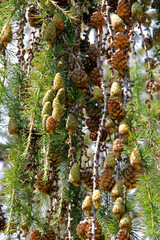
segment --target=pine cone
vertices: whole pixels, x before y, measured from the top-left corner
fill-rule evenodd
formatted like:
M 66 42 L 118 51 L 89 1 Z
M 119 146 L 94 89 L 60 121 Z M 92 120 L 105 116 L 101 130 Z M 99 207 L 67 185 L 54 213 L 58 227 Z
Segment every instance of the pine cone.
M 127 68 L 127 58 L 123 51 L 119 49 L 114 53 L 113 54 L 113 55 L 110 61 L 113 68 L 118 71 L 119 74 L 123 76 L 124 74 L 123 70 L 124 70 L 126 66 Z
M 123 197 L 123 183 L 120 179 L 118 182 L 116 182 L 111 191 L 111 195 L 114 200 L 114 201 L 119 197 Z
M 100 174 L 99 179 L 99 185 L 102 190 L 109 192 L 111 192 L 111 190 L 113 187 L 115 183 L 115 178 L 113 177 L 113 173 L 111 169 L 107 168 L 109 169 L 103 169 Z
M 60 104 L 65 105 L 66 101 L 66 93 L 64 88 L 60 88 L 57 93 L 56 98 L 59 100 Z
M 86 53 L 88 51 L 90 44 L 88 40 L 89 39 L 81 39 L 80 42 L 80 50 L 82 53 Z
M 50 229 L 51 230 L 47 230 L 42 236 L 42 239 L 40 240 L 51 240 L 56 239 L 56 235 L 54 231 Z
M 44 170 L 43 170 L 39 172 L 37 176 L 36 185 L 39 191 L 43 193 L 44 194 L 48 194 L 48 196 L 53 189 L 53 179 L 49 172 L 47 172 L 47 177 L 46 175 L 47 179 L 45 181 L 44 178 Z
M 153 39 L 150 37 L 152 36 L 148 37 L 145 37 L 144 39 L 145 45 L 147 50 L 150 50 L 153 46 Z
M 100 139 L 100 142 L 104 142 L 106 139 L 108 135 L 108 131 L 104 128 L 102 131 Z M 97 141 L 98 136 L 98 132 L 91 132 L 90 135 L 90 139 L 93 141 Z
M 95 44 L 91 44 L 89 47 L 89 49 L 87 53 L 90 59 L 94 62 L 96 62 L 96 61 L 98 54 L 98 50 Z
M 99 87 L 101 86 L 101 81 L 100 72 L 98 68 L 94 68 L 90 73 L 89 78 L 92 84 Z
M 53 107 L 52 116 L 55 121 L 56 122 L 60 122 L 63 115 L 64 110 L 64 106 L 60 103 L 57 97 L 53 100 Z
M 89 224 L 87 220 L 86 219 L 84 220 L 79 222 L 79 223 L 76 228 L 77 235 L 78 235 L 80 239 L 87 239 L 87 233 L 89 229 L 89 225 L 88 227 Z
M 73 114 L 69 114 L 69 115 L 66 122 L 66 128 L 69 132 L 69 135 L 72 135 L 75 130 L 77 126 L 77 120 L 75 115 Z
M 114 29 L 121 32 L 125 32 L 125 26 L 123 21 L 117 14 L 113 14 L 110 16 L 111 20 L 111 24 Z
M 114 123 L 111 118 L 110 120 L 110 117 L 106 117 L 105 122 L 105 127 L 108 132 L 108 133 L 113 134 L 111 133 L 115 133 L 116 129 L 114 128 L 116 128 Z
M 115 139 L 113 143 L 113 151 L 115 155 L 115 157 L 119 160 L 120 160 L 120 156 L 122 151 L 123 151 L 123 140 L 119 139 Z
M 83 54 L 82 59 L 82 61 L 83 67 L 86 73 L 88 74 L 97 66 L 96 61 L 94 61 L 88 56 L 84 56 Z
M 96 210 L 97 209 L 99 209 L 99 205 L 101 204 L 102 198 L 101 192 L 97 189 L 95 190 L 94 191 L 92 195 L 92 201 L 94 202 Z
M 110 89 L 110 97 L 114 97 L 121 98 L 122 92 L 120 88 L 120 86 L 118 82 L 113 82 Z
M 78 187 L 80 186 L 80 168 L 78 163 L 76 162 L 75 162 L 72 167 L 69 174 L 69 182 Z
M 49 117 L 49 115 L 48 114 L 44 114 L 42 119 L 42 123 L 43 131 L 46 132 L 47 132 L 46 126 L 46 122 Z
M 52 102 L 54 98 L 54 94 L 52 89 L 49 89 L 46 93 L 43 99 L 42 103 L 43 107 L 45 103 L 49 101 L 52 105 Z
M 55 76 L 54 81 L 53 88 L 55 92 L 59 92 L 57 91 L 61 89 L 61 88 L 65 88 L 64 80 L 63 79 L 61 73 L 57 73 Z
M 117 234 L 116 236 L 116 240 L 130 240 L 130 238 L 129 234 L 126 230 L 122 229 L 120 229 Z
M 124 171 L 124 175 L 122 180 L 126 188 L 126 190 L 133 189 L 137 187 L 137 185 L 139 178 L 139 170 L 138 170 L 132 166 L 130 164 Z
M 130 131 L 128 125 L 125 123 L 121 123 L 119 126 L 118 131 L 121 136 L 123 136 L 123 139 L 126 140 L 130 135 Z
M 4 218 L 0 216 L 0 232 L 4 231 L 6 228 L 6 222 Z
M 98 119 L 99 120 L 101 112 L 101 108 L 100 105 L 99 105 L 94 102 L 92 103 L 87 103 L 85 108 L 86 110 L 86 112 L 87 116 L 93 119 Z
M 51 116 L 47 118 L 46 123 L 46 131 L 50 134 L 54 134 L 55 130 L 57 127 L 59 122 L 54 119 L 53 116 Z M 45 115 L 43 117 L 44 121 L 45 121 L 44 117 L 48 117 Z
M 55 13 L 53 20 L 53 23 L 54 21 L 56 28 L 56 32 L 58 36 L 64 29 L 64 22 L 60 13 L 56 12 L 58 13 Z
M 30 233 L 29 240 L 40 240 L 41 238 L 41 234 L 38 230 L 34 230 Z
M 91 119 L 93 118 L 89 118 L 87 119 L 86 120 L 86 124 L 89 130 L 89 131 L 93 132 L 98 131 L 99 127 L 99 123 L 100 123 L 99 119 L 93 119 L 95 118 Z
M 93 187 L 93 181 L 92 176 L 93 176 L 92 172 L 89 171 L 89 170 L 85 170 L 81 172 L 81 179 L 91 190 Z
M 114 205 L 112 211 L 116 216 L 118 220 L 119 220 L 122 215 L 124 214 L 125 210 L 125 206 L 123 202 L 123 199 L 120 197 L 116 199 L 114 203 Z
M 156 44 L 160 45 L 160 29 L 158 28 L 153 28 L 153 39 Z
M 91 196 L 86 196 L 82 204 L 82 209 L 85 213 L 85 214 L 89 215 L 89 213 L 92 209 L 92 200 Z
M 71 0 L 58 0 L 56 1 L 59 6 L 64 7 L 69 5 L 70 1 Z
M 133 3 L 131 8 L 132 16 L 137 20 L 141 20 L 141 19 L 143 15 L 143 11 L 142 7 L 140 3 L 136 1 L 136 2 Z
M 142 164 L 140 152 L 138 148 L 136 146 L 132 151 L 130 157 L 130 164 L 137 169 L 141 169 L 141 162 Z
M 101 88 L 97 87 L 99 86 L 95 86 L 94 85 L 93 96 L 95 100 L 95 101 L 102 102 L 103 102 L 103 100 L 104 96 L 102 91 Z
M 119 227 L 125 230 L 129 230 L 130 229 L 132 225 L 132 221 L 130 216 L 129 213 L 125 213 L 120 220 L 119 225 Z
M 129 23 L 130 15 L 130 8 L 128 0 L 120 0 L 118 1 L 117 12 L 118 16 L 120 17 L 128 23 Z
M 104 162 L 104 166 L 106 169 L 111 168 L 109 169 L 114 169 L 116 165 L 115 157 L 113 152 L 109 152 L 106 157 L 106 158 Z
M 103 25 L 105 24 L 105 20 L 103 14 L 102 13 L 97 11 L 98 12 L 94 12 L 91 17 L 89 22 L 88 25 L 94 28 L 96 28 L 100 30 L 101 30 Z
M 112 45 L 112 46 L 117 49 L 120 48 L 118 49 L 124 50 L 128 49 L 130 45 L 130 41 L 129 40 L 123 33 L 119 32 L 118 32 L 114 35 L 114 39 Z
M 2 49 L 4 45 L 4 48 L 6 48 L 8 43 L 10 43 L 12 40 L 12 35 L 11 26 L 9 25 L 6 26 L 8 27 L 4 26 L 2 29 L 2 31 L 3 33 L 0 39 L 0 43 L 1 41 L 3 45 L 2 44 Z
M 121 102 L 116 98 L 110 98 L 108 102 L 108 107 L 109 117 L 110 115 L 111 119 L 116 120 L 119 122 L 121 122 L 123 120 L 125 111 Z
M 50 150 L 52 151 L 49 151 L 48 159 L 50 168 L 55 169 L 56 170 L 59 165 L 63 160 L 63 158 L 61 152 Z
M 8 127 L 8 133 L 14 136 L 18 137 L 19 135 L 19 126 L 17 120 L 13 117 L 12 116 L 9 120 Z
M 100 240 L 102 235 L 102 230 L 100 225 L 97 220 L 95 223 L 95 230 L 96 228 L 95 233 L 95 240 Z M 89 219 L 88 222 L 88 227 L 87 231 L 88 229 L 87 233 L 87 239 L 91 239 L 92 237 L 92 235 L 90 234 L 88 234 L 88 232 L 92 231 L 89 229 L 92 229 L 92 219 Z
M 117 8 L 118 0 L 108 0 L 107 2 L 109 7 L 110 7 L 109 11 L 110 9 L 110 12 L 115 12 Z
M 42 117 L 47 114 L 48 115 L 50 116 L 52 111 L 52 108 L 51 103 L 52 102 L 48 101 L 44 103 L 42 111 Z
M 72 82 L 78 87 L 82 88 L 86 88 L 88 84 L 88 77 L 86 73 L 84 72 L 86 71 L 84 71 L 79 68 L 75 68 L 72 73 L 71 78 Z
M 44 33 L 44 39 L 52 46 L 53 41 L 56 39 L 57 35 L 56 30 L 56 26 L 55 22 L 51 22 L 51 24 L 50 22 L 46 28 L 45 32 Z

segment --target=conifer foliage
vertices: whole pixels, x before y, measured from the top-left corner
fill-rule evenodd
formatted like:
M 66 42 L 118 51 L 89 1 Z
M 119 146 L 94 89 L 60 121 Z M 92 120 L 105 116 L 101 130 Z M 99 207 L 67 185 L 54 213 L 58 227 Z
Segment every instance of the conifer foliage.
M 107 239 L 123 240 L 140 239 L 160 239 L 160 166 L 159 157 L 160 109 L 158 103 L 160 88 L 160 32 L 159 28 L 160 22 L 158 15 L 160 11 L 157 1 L 143 0 L 136 1 L 132 0 L 84 0 L 39 0 L 34 1 L 20 0 L 0 1 L 0 26 L 1 30 L 0 37 L 1 84 L 0 88 L 1 96 L 0 103 L 9 119 L 7 125 L 8 133 L 11 137 L 9 146 L 6 152 L 0 211 L 0 236 L 5 239 L 27 239 L 31 240 L 74 239 L 98 240 Z

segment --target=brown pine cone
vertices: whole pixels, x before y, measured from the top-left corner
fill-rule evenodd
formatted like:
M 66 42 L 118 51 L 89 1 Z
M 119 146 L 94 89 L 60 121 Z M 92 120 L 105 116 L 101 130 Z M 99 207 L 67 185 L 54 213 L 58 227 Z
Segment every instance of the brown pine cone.
M 99 119 L 89 118 L 90 119 L 86 119 L 86 124 L 89 130 L 89 131 L 94 132 L 94 131 L 98 131 L 99 127 L 99 123 L 100 123 Z
M 95 233 L 95 240 L 100 240 L 101 236 L 102 236 L 102 232 L 100 224 L 99 224 L 97 220 L 95 223 L 95 230 L 96 228 Z M 92 227 L 92 219 L 89 219 L 88 222 L 88 227 L 87 235 L 87 239 L 92 239 L 92 235 L 90 234 L 88 234 L 88 232 L 92 231 L 90 230 Z
M 113 173 L 111 169 L 107 168 L 108 169 L 103 169 L 100 174 L 99 179 L 99 185 L 102 190 L 109 192 L 111 192 L 111 190 L 113 187 L 115 183 L 115 178 L 113 177 Z
M 38 230 L 34 230 L 30 233 L 29 240 L 40 240 L 41 238 L 41 234 Z
M 69 5 L 70 1 L 71 0 L 58 0 L 56 1 L 59 6 L 63 7 Z
M 125 113 L 125 111 L 121 102 L 116 98 L 110 98 L 108 102 L 108 107 L 109 117 L 110 115 L 111 119 L 116 120 L 119 122 L 121 122 L 123 120 Z
M 44 178 L 44 170 L 42 170 L 38 173 L 37 177 L 36 184 L 38 190 L 44 194 L 48 194 L 48 196 L 53 189 L 54 176 L 52 176 L 48 171 L 47 174 L 47 178 L 46 180 L 42 179 Z
M 98 54 L 98 50 L 96 46 L 94 45 L 96 44 L 91 44 L 87 53 L 90 59 L 94 62 L 96 62 L 96 61 Z
M 87 52 L 89 48 L 90 44 L 88 40 L 89 39 L 81 39 L 80 42 L 80 51 L 83 53 Z
M 94 12 L 91 17 L 89 22 L 88 25 L 94 28 L 96 28 L 100 30 L 102 29 L 102 27 L 105 23 L 104 15 L 102 13 L 97 11 L 98 12 Z
M 102 132 L 100 139 L 100 143 L 101 142 L 105 141 L 108 135 L 108 131 L 105 129 L 103 129 Z M 99 132 L 91 132 L 90 135 L 90 139 L 93 141 L 97 141 L 98 133 Z
M 99 69 L 95 67 L 90 73 L 89 77 L 92 84 L 99 87 L 101 86 L 101 80 L 100 73 Z
M 82 61 L 83 67 L 86 73 L 89 74 L 97 65 L 96 61 L 92 61 L 92 59 L 88 56 L 83 55 L 82 57 Z
M 88 77 L 86 73 L 86 72 L 79 68 L 75 68 L 72 73 L 71 78 L 72 82 L 78 87 L 82 88 L 86 88 L 88 84 Z
M 124 170 L 123 182 L 127 190 L 136 188 L 139 180 L 139 170 L 130 165 Z
M 127 68 L 127 58 L 123 51 L 119 49 L 114 53 L 113 54 L 113 55 L 110 62 L 111 62 L 112 67 L 118 71 L 120 75 L 122 75 L 123 77 L 124 73 L 123 71 L 126 66 Z
M 118 1 L 117 12 L 118 16 L 120 17 L 128 23 L 129 23 L 130 15 L 130 6 L 128 0 L 120 0 Z
M 83 170 L 81 173 L 81 179 L 91 190 L 93 187 L 93 181 L 92 177 L 93 175 L 91 171 L 89 170 Z
M 101 107 L 97 104 L 94 102 L 92 103 L 87 103 L 85 109 L 86 109 L 86 113 L 89 118 L 95 119 L 99 119 L 100 117 L 101 111 Z
M 123 151 L 123 140 L 117 138 L 117 139 L 114 140 L 113 145 L 113 150 L 115 157 L 119 160 L 120 160 L 120 156 L 122 151 Z
M 61 162 L 62 162 L 63 158 L 60 152 L 58 151 L 49 151 L 48 158 L 50 168 L 55 169 L 56 170 Z
M 6 227 L 6 223 L 4 218 L 2 217 L 0 217 L 0 232 L 4 231 Z
M 89 224 L 87 220 L 86 219 L 84 220 L 79 222 L 79 223 L 76 228 L 76 232 L 79 237 L 79 238 L 83 239 L 87 239 L 87 233 L 89 228 L 88 224 Z
M 125 230 L 124 229 L 120 229 L 117 234 L 116 236 L 116 240 L 131 240 L 129 233 Z
M 114 37 L 114 39 L 112 45 L 114 47 L 117 49 L 120 48 L 118 49 L 124 50 L 129 48 L 130 44 L 130 42 L 128 38 L 121 32 L 117 32 Z
M 118 0 L 108 0 L 107 2 L 109 7 L 110 7 L 109 11 L 110 9 L 110 12 L 115 12 L 117 10 L 117 6 Z

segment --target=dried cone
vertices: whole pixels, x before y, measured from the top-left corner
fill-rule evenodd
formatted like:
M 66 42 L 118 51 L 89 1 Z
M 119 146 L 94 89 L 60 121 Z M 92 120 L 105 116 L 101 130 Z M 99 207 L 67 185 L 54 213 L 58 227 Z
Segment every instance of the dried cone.
M 44 38 L 52 47 L 52 44 L 56 38 L 57 36 L 56 30 L 56 26 L 55 22 L 51 22 L 51 24 L 50 22 L 46 28 L 45 32 L 44 33 Z
M 54 231 L 50 229 L 51 230 L 47 230 L 42 236 L 42 239 L 40 240 L 51 240 L 56 239 L 56 235 Z
M 57 169 L 57 168 L 59 165 L 59 163 L 61 163 L 63 159 L 63 158 L 60 152 L 52 151 L 50 151 L 48 157 L 49 164 L 50 168 Z
M 130 45 L 130 41 L 129 40 L 123 33 L 119 32 L 118 32 L 114 35 L 114 39 L 112 45 L 112 46 L 117 49 L 120 48 L 118 49 L 124 50 L 128 49 Z
M 132 151 L 130 157 L 130 163 L 133 167 L 137 169 L 141 169 L 141 162 L 142 164 L 140 152 L 138 148 L 136 146 Z
M 59 35 L 64 29 L 64 22 L 60 13 L 56 13 L 54 16 L 53 21 L 55 23 L 57 35 Z
M 80 186 L 80 168 L 78 163 L 76 162 L 75 162 L 72 167 L 69 174 L 69 182 L 78 187 Z
M 82 88 L 86 88 L 88 83 L 88 77 L 86 73 L 84 72 L 86 71 L 84 71 L 79 68 L 75 68 L 72 73 L 71 78 L 72 82 L 78 87 Z
M 94 132 L 94 131 L 98 131 L 99 127 L 99 122 L 100 124 L 99 119 L 89 118 L 90 119 L 86 119 L 86 124 L 89 130 L 89 131 Z
M 101 30 L 103 25 L 105 24 L 105 20 L 103 14 L 102 13 L 97 11 L 98 12 L 94 12 L 91 17 L 90 20 L 89 24 L 88 25 L 94 28 L 96 28 L 100 30 Z
M 60 88 L 57 93 L 56 97 L 60 103 L 60 104 L 65 105 L 66 101 L 66 93 L 64 88 Z
M 91 44 L 87 53 L 90 59 L 94 62 L 96 61 L 98 54 L 98 50 L 95 44 Z
M 53 180 L 54 179 L 50 178 L 50 176 L 48 172 L 47 173 L 47 178 L 48 179 L 44 180 L 44 170 L 42 170 L 38 173 L 37 177 L 36 184 L 38 190 L 44 194 L 45 194 L 49 195 L 52 190 Z
M 49 117 L 49 115 L 48 114 L 44 114 L 42 119 L 42 123 L 43 131 L 46 132 L 47 131 L 46 126 L 46 122 Z
M 93 187 L 93 181 L 92 176 L 93 176 L 92 172 L 89 171 L 89 170 L 86 170 L 82 171 L 81 175 L 81 179 L 91 190 Z
M 93 92 L 93 96 L 96 101 L 103 102 L 104 95 L 103 94 L 102 90 L 97 86 L 95 86 Z
M 113 82 L 111 86 L 110 93 L 110 97 L 116 97 L 121 98 L 122 92 L 120 88 L 120 86 L 118 82 Z
M 136 1 L 136 2 L 133 3 L 131 8 L 132 16 L 137 20 L 141 20 L 141 19 L 143 15 L 143 11 L 142 7 L 140 3 Z
M 120 135 L 124 137 L 123 138 L 125 141 L 130 135 L 130 131 L 128 125 L 125 123 L 121 123 L 119 126 L 118 130 Z
M 117 12 L 118 16 L 120 17 L 128 23 L 129 23 L 130 15 L 130 8 L 128 0 L 120 0 L 118 1 Z
M 125 230 L 124 229 L 120 229 L 117 234 L 116 236 L 116 240 L 131 240 L 129 233 Z
M 89 213 L 92 209 L 92 200 L 91 196 L 86 196 L 82 204 L 82 210 L 84 211 L 86 215 L 89 215 Z
M 6 24 L 2 29 L 2 34 L 0 38 L 0 42 L 2 42 L 4 47 L 6 48 L 8 43 L 10 43 L 12 40 L 12 33 L 10 25 L 6 26 Z
M 46 123 L 46 131 L 50 134 L 54 134 L 55 130 L 57 127 L 59 122 L 58 121 L 54 121 L 56 120 L 52 117 L 54 116 L 51 116 L 47 118 Z M 44 116 L 46 116 L 45 114 Z M 44 120 L 44 117 L 43 118 Z
M 120 156 L 122 151 L 123 151 L 123 140 L 119 139 L 115 139 L 113 143 L 113 151 L 115 155 L 115 157 L 119 160 L 120 160 Z
M 12 116 L 9 120 L 8 127 L 8 133 L 14 136 L 18 137 L 19 133 L 19 128 L 17 120 L 13 117 Z
M 104 142 L 106 139 L 108 135 L 108 133 L 106 129 L 104 128 L 103 127 L 100 139 L 100 142 Z M 91 132 L 90 135 L 90 139 L 93 141 L 97 141 L 98 136 L 98 132 L 94 131 L 96 132 Z
M 35 8 L 35 6 L 31 6 L 28 11 L 28 19 L 30 26 L 37 28 L 40 28 L 42 25 L 42 19 L 40 15 L 40 11 L 39 13 L 38 9 Z
M 41 238 L 41 234 L 38 230 L 34 230 L 30 233 L 29 240 L 40 240 Z
M 137 187 L 137 185 L 139 178 L 139 170 L 130 165 L 124 170 L 124 175 L 122 180 L 124 184 L 124 185 L 126 188 L 126 190 L 133 189 Z
M 87 220 L 86 219 L 84 220 L 79 222 L 79 223 L 76 228 L 76 230 L 77 234 L 80 239 L 87 239 L 87 233 L 89 228 L 88 224 L 89 225 Z
M 111 24 L 114 29 L 121 32 L 125 32 L 125 26 L 123 21 L 117 14 L 113 14 L 110 16 L 111 20 Z
M 116 182 L 111 191 L 111 195 L 114 200 L 114 201 L 119 197 L 123 197 L 123 183 L 120 179 L 118 182 Z
M 91 72 L 89 76 L 91 83 L 96 86 L 100 87 L 101 85 L 101 81 L 100 72 L 98 68 L 94 68 Z
M 113 55 L 111 59 L 111 64 L 114 69 L 118 71 L 119 74 L 123 76 L 124 74 L 123 70 L 124 70 L 126 66 L 127 68 L 127 58 L 123 50 L 119 49 L 117 49 Z
M 129 230 L 130 229 L 132 225 L 132 221 L 130 216 L 129 213 L 125 213 L 120 220 L 119 225 L 119 227 L 125 230 Z
M 123 199 L 120 197 L 116 199 L 113 207 L 112 211 L 116 216 L 119 221 L 120 217 L 124 214 L 125 210 L 125 206 L 123 202 Z
M 121 122 L 123 120 L 125 111 L 122 104 L 119 100 L 120 99 L 114 98 L 110 98 L 108 102 L 108 107 L 109 117 L 110 115 L 111 119 L 116 120 L 119 122 Z
M 48 101 L 44 103 L 42 110 L 42 117 L 47 114 L 48 115 L 50 116 L 52 112 L 52 106 L 50 101 Z
M 153 46 L 153 39 L 150 37 L 152 36 L 148 37 L 145 37 L 144 39 L 145 45 L 147 50 L 150 50 Z
M 82 60 L 83 68 L 88 75 L 97 65 L 95 60 L 93 61 L 89 56 L 83 55 L 82 56 Z M 94 57 L 93 55 L 92 57 Z
M 95 208 L 98 209 L 99 209 L 99 205 L 101 204 L 102 198 L 101 192 L 97 189 L 93 191 L 92 200 L 95 205 Z
M 58 92 L 59 89 L 64 88 L 65 88 L 64 80 L 63 79 L 61 73 L 57 73 L 55 76 L 53 87 L 53 90 L 56 92 Z
M 106 157 L 105 161 L 104 162 L 104 167 L 107 168 L 114 169 L 116 165 L 115 157 L 113 152 L 109 152 Z
M 111 192 L 111 190 L 113 187 L 115 183 L 115 178 L 113 177 L 113 173 L 111 169 L 107 168 L 109 169 L 103 169 L 100 174 L 99 179 L 99 187 L 103 190 L 109 192 Z
M 75 115 L 73 114 L 69 114 L 69 115 L 66 122 L 66 128 L 69 132 L 69 135 L 73 135 L 74 131 L 76 130 L 77 124 L 77 120 Z
M 54 98 L 54 94 L 52 89 L 51 89 L 47 91 L 43 99 L 42 103 L 43 107 L 46 102 L 51 102 L 51 104 Z
M 115 12 L 117 8 L 118 0 L 108 0 L 107 2 L 109 7 L 110 7 L 109 11 L 110 9 L 110 12 Z
M 98 119 L 100 118 L 101 110 L 100 106 L 98 105 L 95 104 L 97 103 L 87 103 L 86 108 L 85 106 L 87 116 L 91 118 Z
M 95 221 L 95 240 L 101 239 L 102 231 L 100 224 L 99 225 L 98 221 Z M 88 222 L 87 236 L 87 239 L 92 239 L 92 235 L 90 234 L 88 234 L 91 230 L 89 229 L 92 229 L 92 219 L 89 219 Z
M 105 127 L 110 134 L 115 133 L 116 129 L 114 122 L 113 123 L 112 119 L 109 118 L 111 117 L 106 117 L 105 122 Z
M 90 44 L 88 40 L 89 39 L 81 39 L 80 42 L 80 51 L 83 53 L 87 52 L 89 48 Z
M 153 28 L 153 39 L 156 44 L 160 45 L 160 29 L 158 28 Z

